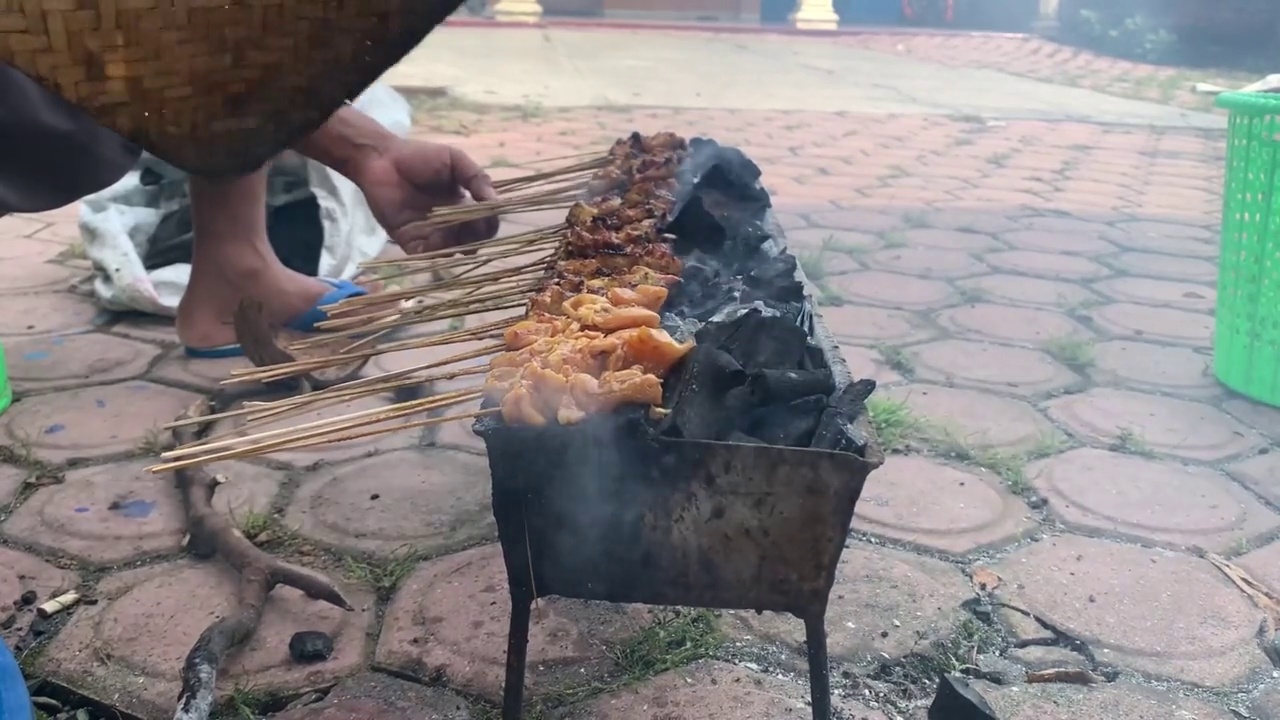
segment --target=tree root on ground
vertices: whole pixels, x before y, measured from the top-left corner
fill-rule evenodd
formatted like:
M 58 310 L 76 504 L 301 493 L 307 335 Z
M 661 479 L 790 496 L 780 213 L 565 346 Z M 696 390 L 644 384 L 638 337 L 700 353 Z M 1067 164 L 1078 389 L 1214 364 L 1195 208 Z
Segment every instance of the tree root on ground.
M 181 673 L 182 686 L 173 720 L 208 720 L 216 701 L 215 685 L 218 670 L 227 655 L 251 636 L 258 626 L 270 592 L 281 584 L 300 590 L 310 597 L 350 611 L 354 609 L 332 582 L 322 576 L 273 557 L 254 545 L 223 515 L 214 510 L 212 502 L 217 487 L 227 480 L 203 467 L 175 470 L 175 481 L 184 507 L 188 534 L 186 549 L 192 556 L 204 560 L 220 558 L 239 574 L 239 585 L 235 605 L 231 611 L 204 630 L 186 657 Z M 212 423 L 174 428 L 172 435 L 179 446 L 192 442 L 207 433 Z M 215 400 L 206 398 L 192 405 L 179 419 L 205 417 L 216 412 Z

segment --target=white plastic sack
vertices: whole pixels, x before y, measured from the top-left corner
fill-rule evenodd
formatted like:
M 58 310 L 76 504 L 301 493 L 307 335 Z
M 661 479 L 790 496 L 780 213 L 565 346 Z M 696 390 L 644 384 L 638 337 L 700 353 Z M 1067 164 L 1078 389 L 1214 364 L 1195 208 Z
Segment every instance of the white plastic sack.
M 94 268 L 92 293 L 104 308 L 119 311 L 137 311 L 172 317 L 190 279 L 190 263 L 178 263 L 147 271 L 143 262 L 151 243 L 182 241 L 176 237 L 155 237 L 161 218 L 189 203 L 181 172 L 145 154 L 136 168 L 112 186 L 82 200 L 79 225 L 85 251 Z M 320 276 L 353 279 L 361 263 L 378 255 L 390 239 L 372 215 L 360 190 L 352 182 L 325 166 L 288 151 L 274 164 L 267 203 L 274 208 L 313 194 L 319 206 L 324 236 L 318 271 Z M 373 85 L 354 101 L 354 106 L 399 136 L 406 136 L 412 125 L 412 110 L 405 98 L 386 85 Z M 144 167 L 163 175 L 166 181 L 147 187 L 139 181 Z

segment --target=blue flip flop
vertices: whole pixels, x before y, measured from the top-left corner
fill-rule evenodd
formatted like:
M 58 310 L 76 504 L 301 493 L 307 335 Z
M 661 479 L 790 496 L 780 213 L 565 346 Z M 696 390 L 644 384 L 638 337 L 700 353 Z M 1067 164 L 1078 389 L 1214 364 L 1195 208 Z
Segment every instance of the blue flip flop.
M 328 278 L 317 278 L 334 288 L 318 300 L 313 307 L 288 323 L 286 328 L 300 332 L 318 332 L 316 325 L 329 319 L 328 313 L 320 308 L 349 298 L 367 295 L 367 290 L 348 280 Z M 239 343 L 227 345 L 203 348 L 184 347 L 185 354 L 189 357 L 199 359 L 216 359 L 238 357 L 245 355 Z

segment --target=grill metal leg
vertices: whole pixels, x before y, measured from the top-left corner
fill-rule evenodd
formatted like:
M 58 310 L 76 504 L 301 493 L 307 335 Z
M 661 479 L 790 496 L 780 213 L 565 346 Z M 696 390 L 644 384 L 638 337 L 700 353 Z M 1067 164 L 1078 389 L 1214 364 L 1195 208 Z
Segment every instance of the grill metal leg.
M 830 680 L 825 623 L 825 612 L 814 618 L 805 618 L 805 623 L 811 693 L 812 715 L 813 720 L 832 720 Z
M 527 655 L 528 637 L 532 604 L 532 600 L 526 596 L 517 597 L 513 595 L 509 628 L 502 712 L 502 720 L 521 720 Z

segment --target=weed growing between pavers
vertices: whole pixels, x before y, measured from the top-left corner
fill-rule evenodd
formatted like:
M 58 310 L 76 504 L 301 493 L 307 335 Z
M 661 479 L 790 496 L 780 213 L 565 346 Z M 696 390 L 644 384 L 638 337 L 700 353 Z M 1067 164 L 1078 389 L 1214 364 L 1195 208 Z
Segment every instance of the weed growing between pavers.
M 405 545 L 386 557 L 377 557 L 365 556 L 345 558 L 344 571 L 348 578 L 373 588 L 380 601 L 389 601 L 399 587 L 420 563 L 427 559 L 425 552 Z
M 1054 338 L 1044 345 L 1043 349 L 1052 357 L 1070 369 L 1077 371 L 1085 371 L 1093 365 L 1094 357 L 1094 346 L 1091 340 L 1072 337 Z
M 882 704 L 890 706 L 903 713 L 910 712 L 934 693 L 939 677 L 944 674 L 981 675 L 977 665 L 979 656 L 1000 653 L 1007 649 L 1007 642 L 998 629 L 967 613 L 954 632 L 948 637 L 933 641 L 925 650 L 915 650 L 899 661 L 884 664 L 867 678 L 878 686 L 865 688 Z
M 630 638 L 608 648 L 608 656 L 613 664 L 610 680 L 564 685 L 526 703 L 524 720 L 544 720 L 552 711 L 585 702 L 595 697 L 643 682 L 663 673 L 685 667 L 699 661 L 717 657 L 724 644 L 724 637 L 719 629 L 715 612 L 703 609 L 672 608 L 658 611 L 650 624 Z M 500 716 L 499 709 L 487 703 L 475 703 L 472 708 L 472 720 L 497 720 Z
M 914 363 L 908 353 L 899 347 L 886 344 L 878 344 L 874 347 L 888 367 L 896 372 L 905 379 L 913 379 L 915 372 Z
M 1113 451 L 1143 457 L 1150 457 L 1155 454 L 1141 435 L 1131 427 L 1124 427 L 1118 429 L 1108 448 Z
M 48 463 L 36 457 L 29 443 L 20 442 L 9 445 L 0 445 L 0 463 L 19 468 L 26 474 L 12 500 L 6 505 L 0 505 L 0 521 L 4 519 L 33 494 L 42 487 L 63 482 L 65 478 L 65 470 L 60 466 Z

